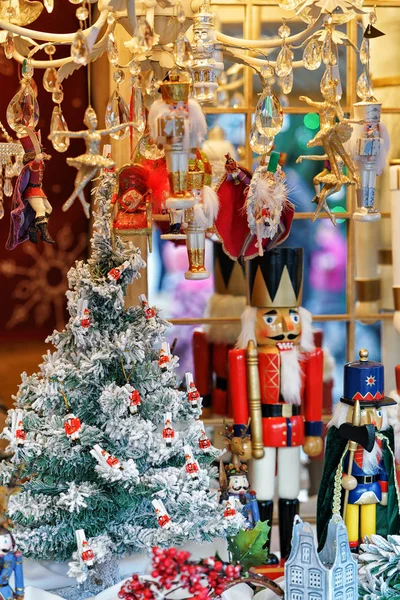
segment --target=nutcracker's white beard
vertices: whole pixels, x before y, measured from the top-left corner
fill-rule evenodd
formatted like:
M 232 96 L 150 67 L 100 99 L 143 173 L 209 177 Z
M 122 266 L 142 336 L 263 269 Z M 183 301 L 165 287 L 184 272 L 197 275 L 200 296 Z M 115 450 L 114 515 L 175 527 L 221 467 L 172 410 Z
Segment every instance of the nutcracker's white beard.
M 281 388 L 280 392 L 286 403 L 298 405 L 301 403 L 301 388 L 302 384 L 301 371 L 301 366 L 299 360 L 300 353 L 297 347 L 295 347 L 291 350 L 280 351 L 281 367 L 281 376 L 280 380 L 281 384 Z

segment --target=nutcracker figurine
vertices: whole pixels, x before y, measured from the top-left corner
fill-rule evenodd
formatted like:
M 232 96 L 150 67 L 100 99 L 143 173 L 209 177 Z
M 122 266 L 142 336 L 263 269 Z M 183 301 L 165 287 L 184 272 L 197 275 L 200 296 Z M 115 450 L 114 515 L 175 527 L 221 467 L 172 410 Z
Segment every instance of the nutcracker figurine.
M 171 361 L 170 347 L 168 342 L 163 342 L 159 353 L 158 364 L 160 368 L 161 371 L 166 371 Z
M 235 504 L 235 497 L 231 495 L 225 503 L 224 513 L 224 517 L 227 519 L 231 519 L 235 517 L 237 513 L 236 514 L 236 509 L 234 508 Z
M 121 275 L 129 266 L 130 265 L 129 261 L 124 261 L 120 266 L 116 267 L 113 268 L 109 271 L 107 276 L 110 281 L 117 281 L 120 279 Z
M 185 460 L 185 470 L 189 478 L 194 479 L 198 479 L 200 468 L 197 460 L 193 456 L 190 446 L 186 445 L 184 446 Z
M 162 436 L 164 440 L 167 447 L 171 447 L 172 443 L 172 441 L 175 437 L 175 433 L 173 428 L 172 425 L 172 416 L 171 412 L 166 412 L 164 416 L 164 428 L 162 432 Z
M 154 320 L 156 313 L 156 312 L 153 308 L 149 306 L 146 296 L 142 294 L 138 297 L 144 312 L 145 319 L 150 322 L 150 321 Z
M 71 446 L 77 445 L 79 443 L 81 427 L 81 422 L 79 418 L 75 416 L 72 412 L 68 412 L 65 418 L 64 425 L 64 429 L 66 434 L 70 441 Z
M 230 351 L 229 358 L 231 388 L 235 429 L 238 433 L 251 418 L 252 454 L 253 458 L 251 479 L 258 498 L 261 521 L 272 520 L 276 463 L 278 470 L 279 523 L 281 559 L 285 560 L 290 552 L 291 542 L 291 526 L 299 506 L 297 498 L 300 491 L 300 453 L 301 445 L 308 456 L 318 455 L 322 450 L 322 438 L 323 351 L 314 345 L 310 313 L 300 306 L 302 290 L 303 270 L 303 253 L 301 248 L 277 248 L 247 262 L 249 307 L 242 314 L 242 329 L 238 342 L 239 349 Z M 277 564 L 277 558 L 269 554 L 267 564 Z
M 209 453 L 209 452 L 211 448 L 211 442 L 206 433 L 204 425 L 202 421 L 198 421 L 200 428 L 199 447 L 203 452 L 205 454 Z
M 51 244 L 56 244 L 48 232 L 48 221 L 52 208 L 42 188 L 42 184 L 45 160 L 49 160 L 51 157 L 43 153 L 41 145 L 40 134 L 26 128 L 27 135 L 20 140 L 25 152 L 23 158 L 24 165 L 16 181 L 12 200 L 10 230 L 5 249 L 12 250 L 18 245 L 28 240 L 35 244 L 39 242 L 38 235 L 40 231 L 41 240 Z
M 24 429 L 23 422 L 23 411 L 20 409 L 15 409 L 12 415 L 11 430 L 12 438 L 15 439 L 18 447 L 22 447 L 26 440 L 26 433 Z
M 350 547 L 355 552 L 365 536 L 377 535 L 400 534 L 400 518 L 399 514 L 400 498 L 395 479 L 394 442 L 393 428 L 388 425 L 387 407 L 396 404 L 395 400 L 384 395 L 384 368 L 381 363 L 369 360 L 368 351 L 362 348 L 359 353 L 359 360 L 344 365 L 344 393 L 336 407 L 332 419 L 328 425 L 329 429 L 325 454 L 324 470 L 319 491 L 317 507 L 317 530 L 319 543 L 322 548 L 326 538 L 328 523 L 333 512 L 342 512 L 347 529 Z
M 352 136 L 350 142 L 352 150 L 351 154 L 356 168 L 360 177 L 360 186 L 357 191 L 358 209 L 353 216 L 354 220 L 364 221 L 379 220 L 381 215 L 374 205 L 375 195 L 376 177 L 381 174 L 385 166 L 390 144 L 388 132 L 385 124 L 380 121 L 382 104 L 373 99 L 369 99 L 354 104 L 354 122 Z
M 217 79 L 224 68 L 222 49 L 222 44 L 217 42 L 216 31 L 214 24 L 214 15 L 210 10 L 210 4 L 207 0 L 200 8 L 199 12 L 194 14 L 193 19 L 193 38 L 192 47 L 193 59 L 191 63 L 191 70 L 193 71 L 194 85 L 194 90 L 196 98 L 200 103 L 215 101 L 218 86 Z
M 203 417 L 209 417 L 213 414 L 231 417 L 232 411 L 228 373 L 228 351 L 233 348 L 240 332 L 240 324 L 231 323 L 227 324 L 219 323 L 205 326 L 194 331 L 193 340 L 194 375 L 199 392 L 203 398 L 202 409 Z M 217 242 L 213 244 L 214 273 L 214 293 L 208 301 L 204 316 L 208 318 L 223 317 L 239 318 L 246 306 L 246 282 L 244 266 L 240 262 L 233 260 L 223 251 L 222 244 Z
M 85 531 L 83 529 L 75 530 L 76 541 L 77 541 L 78 552 L 81 564 L 85 564 L 88 569 L 92 569 L 95 562 L 95 555 L 92 549 L 89 545 L 86 539 Z
M 187 393 L 187 398 L 189 403 L 193 409 L 196 409 L 201 398 L 200 394 L 196 387 L 194 382 L 192 373 L 189 372 L 185 373 L 185 377 Z
M 158 524 L 161 528 L 165 529 L 169 529 L 171 526 L 171 520 L 161 499 L 153 499 L 152 502 L 156 515 Z
M 13 537 L 9 530 L 1 525 L 0 530 L 0 598 L 7 600 L 19 599 L 23 600 L 25 593 L 23 571 L 23 557 L 20 551 L 15 549 L 15 542 Z M 9 582 L 14 574 L 14 588 L 13 590 Z
M 141 405 L 141 397 L 139 391 L 135 389 L 134 388 L 130 395 L 129 404 L 129 414 L 134 415 L 138 414 L 140 405 Z
M 112 468 L 122 470 L 122 466 L 118 459 L 114 456 L 110 455 L 106 450 L 102 449 L 100 445 L 96 444 L 90 452 L 90 453 L 96 460 L 99 464 L 104 466 L 108 466 Z
M 236 466 L 230 464 L 225 467 L 228 477 L 228 487 L 227 491 L 229 498 L 236 497 L 240 502 L 242 506 L 242 514 L 246 517 L 247 523 L 247 528 L 253 528 L 256 523 L 260 520 L 260 515 L 257 500 L 256 493 L 250 489 L 250 486 L 247 475 L 248 470 L 247 465 L 241 464 Z

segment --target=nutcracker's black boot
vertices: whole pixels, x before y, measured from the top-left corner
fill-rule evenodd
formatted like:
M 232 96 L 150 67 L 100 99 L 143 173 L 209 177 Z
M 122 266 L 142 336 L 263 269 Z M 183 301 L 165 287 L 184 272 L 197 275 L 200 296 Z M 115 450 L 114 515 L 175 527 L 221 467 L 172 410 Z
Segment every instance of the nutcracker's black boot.
M 264 548 L 266 551 L 266 564 L 271 566 L 276 565 L 280 562 L 275 555 L 270 553 L 271 539 L 272 530 L 273 508 L 273 501 L 258 501 L 258 505 L 260 516 L 260 521 L 267 521 L 271 528 L 268 540 L 264 546 Z
M 41 236 L 41 240 L 50 244 L 54 244 L 56 243 L 50 235 L 48 229 L 48 223 L 46 215 L 41 217 L 37 217 L 34 222 L 39 230 L 40 230 Z
M 281 559 L 286 560 L 289 556 L 291 549 L 292 531 L 294 518 L 299 512 L 299 501 L 296 499 L 279 499 L 279 529 L 280 543 Z
M 29 227 L 28 230 L 29 241 L 35 244 L 39 243 L 38 242 L 38 229 L 36 223 L 35 224 L 36 218 Z

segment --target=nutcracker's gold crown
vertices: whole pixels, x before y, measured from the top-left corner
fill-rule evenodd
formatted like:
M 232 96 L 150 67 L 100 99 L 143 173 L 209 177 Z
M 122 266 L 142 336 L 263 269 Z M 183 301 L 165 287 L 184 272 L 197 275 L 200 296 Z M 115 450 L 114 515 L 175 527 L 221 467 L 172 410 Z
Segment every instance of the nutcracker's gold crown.
M 247 261 L 248 302 L 252 307 L 263 308 L 272 308 L 295 307 L 301 305 L 303 282 L 303 252 L 301 248 L 277 248 Z
M 354 104 L 354 117 L 356 120 L 360 120 L 364 121 L 368 123 L 380 123 L 382 104 L 376 101 L 371 100 L 367 100 Z
M 221 244 L 217 242 L 214 245 L 214 287 L 215 293 L 222 295 L 242 296 L 246 296 L 247 292 L 247 285 L 245 272 L 245 268 L 240 262 L 233 260 L 225 253 Z
M 179 79 L 171 78 L 171 80 L 161 84 L 161 91 L 162 99 L 168 104 L 174 104 L 178 102 L 187 102 L 189 97 L 190 87 L 190 82 L 179 81 Z

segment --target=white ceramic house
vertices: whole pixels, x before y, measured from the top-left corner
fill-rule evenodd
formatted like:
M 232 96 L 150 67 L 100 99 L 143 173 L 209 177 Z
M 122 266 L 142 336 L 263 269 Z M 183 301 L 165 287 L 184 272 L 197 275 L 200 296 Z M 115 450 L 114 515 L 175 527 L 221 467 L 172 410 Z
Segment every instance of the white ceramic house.
M 285 565 L 285 600 L 358 600 L 357 562 L 351 553 L 348 542 L 347 530 L 342 519 L 338 516 L 333 516 L 329 524 L 327 539 L 324 547 L 319 554 L 315 544 L 314 533 L 309 523 L 305 523 L 297 516 L 294 521 L 291 553 Z

